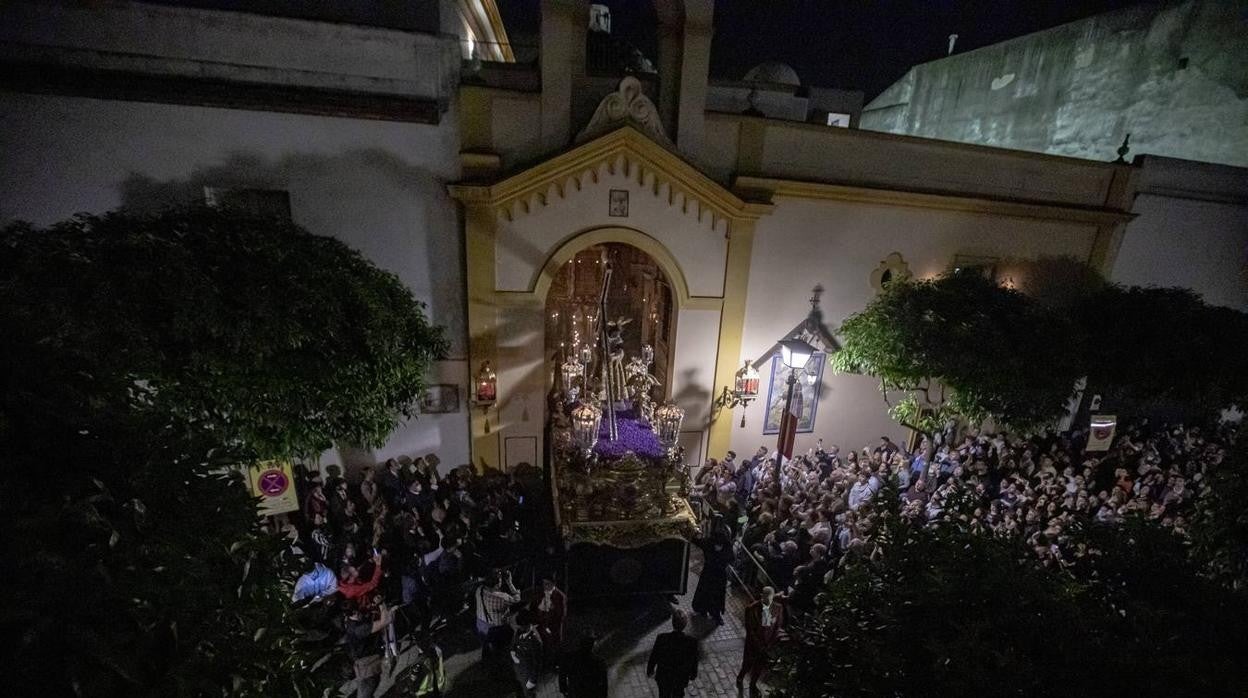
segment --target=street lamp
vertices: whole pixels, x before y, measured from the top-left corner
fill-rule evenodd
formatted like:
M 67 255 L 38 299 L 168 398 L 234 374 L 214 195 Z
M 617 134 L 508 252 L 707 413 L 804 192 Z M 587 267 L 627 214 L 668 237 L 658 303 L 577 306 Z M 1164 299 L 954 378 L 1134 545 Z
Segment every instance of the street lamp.
M 790 418 L 790 413 L 798 372 L 803 371 L 806 365 L 815 352 L 815 348 L 800 338 L 795 337 L 780 341 L 781 359 L 785 366 L 791 370 L 786 382 L 786 396 L 784 409 L 781 416 L 781 427 L 774 468 L 775 481 L 782 491 L 781 476 L 781 462 L 783 457 L 785 441 L 791 438 L 786 422 Z M 794 433 L 797 426 L 793 425 Z

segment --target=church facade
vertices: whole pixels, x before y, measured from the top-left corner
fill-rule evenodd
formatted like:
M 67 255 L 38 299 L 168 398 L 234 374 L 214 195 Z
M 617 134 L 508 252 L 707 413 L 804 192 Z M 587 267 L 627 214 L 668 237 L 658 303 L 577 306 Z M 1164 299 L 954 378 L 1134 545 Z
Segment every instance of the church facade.
M 811 313 L 813 299 L 830 328 L 866 305 L 888 277 L 930 278 L 958 266 L 990 267 L 1002 283 L 1026 286 L 1021 260 L 1069 256 L 1124 282 L 1190 286 L 1219 304 L 1248 309 L 1244 254 L 1248 247 L 1248 170 L 1155 158 L 1129 163 L 1101 162 L 872 132 L 762 114 L 711 111 L 707 70 L 713 3 L 659 1 L 657 75 L 601 75 L 586 68 L 587 2 L 543 2 L 541 56 L 529 68 L 464 61 L 463 41 L 497 44 L 506 32 L 487 2 L 444 2 L 440 31 L 405 31 L 137 3 L 93 7 L 18 3 L 0 9 L 5 76 L 0 93 L 0 150 L 7 160 L 0 219 L 50 223 L 76 213 L 201 201 L 212 192 L 250 191 L 284 200 L 295 223 L 348 243 L 408 284 L 451 338 L 451 352 L 429 379 L 458 393 L 457 408 L 401 424 L 385 448 L 367 453 L 343 444 L 321 462 L 365 463 L 400 454 L 438 453 L 444 462 L 508 468 L 543 459 L 548 396 L 594 321 L 604 262 L 612 264 L 611 308 L 633 319 L 628 341 L 654 351 L 657 381 L 686 414 L 681 439 L 690 462 L 773 445 L 776 393 L 784 388 L 772 371 L 775 343 Z M 883 435 L 904 440 L 904 430 L 889 419 L 874 380 L 813 369 L 803 389 L 810 411 L 797 436 L 798 451 L 822 441 L 854 449 Z M 760 399 L 735 409 L 717 400 L 745 362 L 760 367 Z M 469 399 L 483 370 L 497 375 L 496 403 L 477 407 Z M 236 64 L 245 49 L 255 65 Z

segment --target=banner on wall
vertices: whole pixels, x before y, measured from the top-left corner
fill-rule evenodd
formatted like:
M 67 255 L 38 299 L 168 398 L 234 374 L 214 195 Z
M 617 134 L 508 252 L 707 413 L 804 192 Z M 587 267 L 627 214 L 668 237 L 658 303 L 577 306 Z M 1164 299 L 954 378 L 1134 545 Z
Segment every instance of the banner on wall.
M 299 510 L 299 503 L 294 484 L 293 471 L 290 461 L 270 460 L 257 463 L 245 468 L 250 489 L 253 495 L 260 498 L 259 513 L 265 517 Z
M 1086 452 L 1103 452 L 1109 450 L 1116 432 L 1116 415 L 1092 415 Z

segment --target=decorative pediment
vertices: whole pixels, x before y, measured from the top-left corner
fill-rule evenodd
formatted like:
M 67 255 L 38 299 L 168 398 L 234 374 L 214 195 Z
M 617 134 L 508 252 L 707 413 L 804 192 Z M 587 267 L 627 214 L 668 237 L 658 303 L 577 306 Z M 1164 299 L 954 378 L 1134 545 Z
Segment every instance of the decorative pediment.
M 489 185 L 456 184 L 449 187 L 452 196 L 466 204 L 490 206 L 499 215 L 510 221 L 536 208 L 550 205 L 565 197 L 569 191 L 578 191 L 588 184 L 596 184 L 603 171 L 610 174 L 623 173 L 649 189 L 654 196 L 666 199 L 667 204 L 687 213 L 691 211 L 701 220 L 709 215 L 713 227 L 721 220 L 755 219 L 771 210 L 772 204 L 745 201 L 642 133 L 630 124 L 614 130 L 532 167 Z
M 643 93 L 640 81 L 630 75 L 622 79 L 616 92 L 610 93 L 601 101 L 587 125 L 576 137 L 576 143 L 583 143 L 623 125 L 630 125 L 660 144 L 669 147 L 674 147 L 665 132 L 658 112 L 653 102 Z

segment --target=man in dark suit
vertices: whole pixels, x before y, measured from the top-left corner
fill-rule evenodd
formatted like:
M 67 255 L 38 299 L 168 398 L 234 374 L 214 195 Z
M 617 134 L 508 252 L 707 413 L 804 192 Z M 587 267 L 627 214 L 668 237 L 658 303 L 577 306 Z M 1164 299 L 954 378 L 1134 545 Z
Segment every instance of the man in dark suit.
M 746 634 L 743 652 L 742 665 L 737 678 L 738 695 L 742 695 L 744 679 L 748 676 L 750 680 L 750 696 L 759 696 L 758 681 L 769 667 L 771 650 L 779 642 L 779 634 L 784 621 L 784 607 L 775 597 L 775 590 L 769 586 L 763 588 L 761 598 L 751 604 L 745 609 L 744 620 Z
M 647 676 L 654 677 L 658 685 L 660 698 L 680 698 L 689 682 L 696 678 L 699 651 L 697 639 L 683 634 L 689 618 L 683 610 L 677 609 L 672 612 L 672 632 L 661 634 L 657 637 L 647 665 Z
M 537 694 L 537 684 L 540 678 L 541 656 L 541 640 L 535 625 L 531 612 L 523 608 L 515 617 L 517 632 L 510 652 L 513 663 L 513 670 L 516 682 L 516 696 L 523 698 L 534 698 Z
M 560 693 L 571 698 L 606 698 L 608 694 L 608 672 L 605 662 L 594 653 L 595 638 L 591 636 L 584 636 L 580 640 L 575 651 L 565 656 L 561 663 L 558 682 Z

